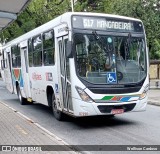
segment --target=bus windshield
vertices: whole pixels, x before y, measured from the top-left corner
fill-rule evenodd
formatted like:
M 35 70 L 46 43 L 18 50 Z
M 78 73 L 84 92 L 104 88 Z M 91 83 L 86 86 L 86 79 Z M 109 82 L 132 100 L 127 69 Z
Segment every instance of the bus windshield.
M 93 31 L 92 34 L 82 34 L 78 33 L 74 35 L 74 38 L 76 54 L 75 60 L 76 64 L 77 75 L 87 81 L 94 84 L 120 84 L 135 83 L 139 82 L 147 76 L 146 52 L 145 41 L 143 37 L 137 37 L 129 35 L 127 36 L 123 36 L 103 35 L 97 34 L 96 31 Z

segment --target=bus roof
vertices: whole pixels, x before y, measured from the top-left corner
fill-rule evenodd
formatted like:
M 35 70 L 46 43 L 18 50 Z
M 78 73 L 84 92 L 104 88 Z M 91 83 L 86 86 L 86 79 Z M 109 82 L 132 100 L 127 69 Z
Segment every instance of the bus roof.
M 70 19 L 72 15 L 76 15 L 93 16 L 104 17 L 117 18 L 136 21 L 141 21 L 141 20 L 134 18 L 123 16 L 116 15 L 110 14 L 99 13 L 85 12 L 67 12 L 63 14 L 44 24 L 34 29 L 29 32 L 28 32 L 25 34 L 24 34 L 17 38 L 7 43 L 2 47 L 5 48 L 6 48 L 11 45 L 14 44 L 25 41 L 26 40 L 37 35 L 46 31 L 46 29 L 52 29 L 52 28 L 57 26 L 62 23 L 66 23 L 71 26 L 71 20 L 67 20 Z
M 81 15 L 92 16 L 96 16 L 103 17 L 101 16 L 105 17 L 118 18 L 122 18 L 128 20 L 141 21 L 140 19 L 130 17 L 117 15 L 111 14 L 100 13 L 86 12 L 69 12 L 62 14 L 65 15 L 70 15 L 68 16 L 77 15 Z

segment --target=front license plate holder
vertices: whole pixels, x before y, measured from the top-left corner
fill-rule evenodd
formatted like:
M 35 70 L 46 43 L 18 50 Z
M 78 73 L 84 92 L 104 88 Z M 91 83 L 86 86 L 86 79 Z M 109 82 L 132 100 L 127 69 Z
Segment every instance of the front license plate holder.
M 124 109 L 112 109 L 111 112 L 113 114 L 120 114 L 124 113 Z

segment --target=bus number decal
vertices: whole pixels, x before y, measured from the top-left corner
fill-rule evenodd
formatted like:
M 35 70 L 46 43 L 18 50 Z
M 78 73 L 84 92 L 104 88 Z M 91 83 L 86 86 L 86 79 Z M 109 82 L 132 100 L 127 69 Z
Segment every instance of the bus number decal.
M 79 112 L 79 115 L 82 116 L 88 116 L 88 112 Z
M 83 22 L 84 28 L 92 28 L 93 26 L 94 20 L 92 19 L 83 19 Z

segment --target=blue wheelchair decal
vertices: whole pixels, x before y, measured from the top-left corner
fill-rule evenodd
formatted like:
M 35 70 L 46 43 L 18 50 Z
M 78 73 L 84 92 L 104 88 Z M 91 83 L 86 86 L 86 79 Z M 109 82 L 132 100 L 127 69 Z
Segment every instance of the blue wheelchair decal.
M 117 76 L 115 72 L 108 72 L 107 75 L 107 83 L 117 83 Z

